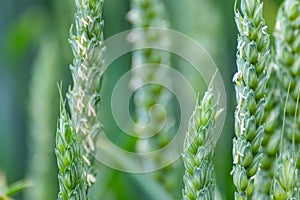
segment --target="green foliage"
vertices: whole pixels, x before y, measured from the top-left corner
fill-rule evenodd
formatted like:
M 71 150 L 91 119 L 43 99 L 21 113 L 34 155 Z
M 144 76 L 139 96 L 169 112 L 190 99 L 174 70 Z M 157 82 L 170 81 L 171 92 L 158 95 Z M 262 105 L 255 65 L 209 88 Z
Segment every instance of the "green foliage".
M 183 177 L 184 182 L 185 186 L 183 190 L 183 200 L 211 200 L 215 199 L 215 189 L 214 166 L 212 162 L 213 151 L 207 152 L 208 145 L 215 145 L 211 140 L 213 136 L 214 132 L 215 121 L 217 117 L 218 113 L 217 103 L 213 103 L 215 102 L 214 95 L 212 92 L 212 88 L 209 88 L 205 94 L 201 102 L 197 102 L 197 104 L 189 123 L 189 129 L 187 133 L 185 144 L 185 151 L 182 156 L 184 163 L 185 169 L 185 173 Z
M 37 6 L 29 9 L 22 13 L 19 19 L 16 23 L 10 26 L 7 31 L 7 37 L 3 45 L 5 46 L 5 52 L 6 60 L 15 63 L 20 62 L 24 57 L 27 53 L 28 47 L 33 44 L 40 35 L 45 28 L 47 23 L 47 15 L 45 11 L 41 7 Z M 31 26 L 33 20 L 35 20 L 35 26 Z M 12 57 L 13 59 L 8 60 Z
M 12 200 L 12 196 L 21 191 L 32 186 L 32 181 L 26 180 L 21 180 L 7 186 L 6 179 L 6 178 L 0 171 L 0 200 Z
M 52 150 L 55 145 L 55 136 L 53 133 L 55 130 L 55 119 L 57 115 L 56 108 L 57 104 L 55 99 L 57 91 L 56 84 L 60 72 L 57 59 L 59 56 L 57 51 L 58 47 L 57 43 L 54 38 L 50 37 L 41 39 L 39 51 L 39 55 L 34 64 L 34 70 L 30 86 L 30 101 L 29 106 L 31 123 L 30 124 L 30 162 L 27 177 L 31 178 L 34 184 L 33 186 L 27 190 L 25 194 L 27 199 L 41 199 L 50 198 L 54 199 L 56 197 L 57 187 L 48 187 L 57 181 L 56 176 L 57 170 L 53 167 L 53 163 L 55 163 L 55 157 Z M 37 163 L 41 163 L 38 166 Z
M 254 185 L 254 179 L 258 169 L 262 155 L 261 152 L 261 144 L 264 131 L 263 119 L 264 117 L 264 110 L 266 102 L 266 97 L 267 71 L 270 59 L 270 43 L 269 36 L 266 31 L 267 28 L 262 15 L 263 6 L 259 0 L 241 0 L 241 13 L 237 10 L 235 18 L 239 33 L 237 59 L 237 66 L 238 70 L 234 77 L 237 103 L 238 103 L 235 113 L 235 131 L 236 137 L 233 141 L 233 160 L 234 166 L 232 172 L 234 185 L 236 186 L 237 191 L 234 196 L 236 200 L 248 199 L 252 196 Z

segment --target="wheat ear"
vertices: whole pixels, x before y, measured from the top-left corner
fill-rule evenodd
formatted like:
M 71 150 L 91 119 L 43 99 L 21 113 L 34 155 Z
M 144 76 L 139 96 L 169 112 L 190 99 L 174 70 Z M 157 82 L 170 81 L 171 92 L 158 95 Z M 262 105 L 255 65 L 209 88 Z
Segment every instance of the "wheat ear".
M 69 41 L 73 50 L 74 58 L 73 63 L 70 67 L 74 84 L 67 96 L 71 113 L 71 118 L 74 124 L 75 130 L 83 142 L 83 158 L 87 167 L 86 175 L 87 179 L 88 187 L 92 186 L 96 180 L 93 165 L 95 146 L 94 142 L 101 129 L 101 125 L 97 118 L 97 111 L 96 106 L 100 99 L 99 93 L 98 93 L 101 76 L 101 68 L 103 64 L 103 56 L 105 48 L 103 42 L 103 29 L 104 23 L 102 17 L 103 0 L 75 0 L 77 10 L 75 14 L 75 18 L 76 30 L 74 36 L 71 30 Z
M 299 170 L 296 166 L 299 158 L 299 152 L 295 152 L 295 144 L 291 145 L 291 148 L 285 148 L 284 140 L 285 138 L 284 136 L 286 128 L 286 114 L 290 89 L 291 84 L 289 84 L 288 89 L 284 110 L 283 124 L 280 141 L 280 151 L 278 156 L 276 160 L 276 163 L 274 171 L 274 175 L 271 186 L 270 194 L 271 200 L 300 200 L 300 177 Z M 295 112 L 296 114 L 298 110 L 299 94 L 298 95 L 297 103 Z M 295 114 L 295 118 L 297 117 Z
M 184 200 L 201 200 L 199 199 L 207 200 L 211 200 L 215 199 L 215 187 L 214 166 L 212 161 L 213 151 L 206 153 L 207 145 L 215 145 L 214 143 L 210 144 L 212 138 L 214 133 L 215 121 L 218 115 L 218 109 L 217 103 L 214 102 L 215 100 L 214 94 L 212 92 L 212 88 L 209 88 L 205 94 L 201 102 L 198 102 L 189 122 L 189 127 L 186 138 L 185 145 L 185 151 L 182 156 L 184 164 L 185 169 L 185 173 L 183 178 L 185 186 L 182 193 Z
M 235 113 L 235 132 L 236 136 L 233 141 L 233 162 L 234 166 L 232 172 L 234 185 L 236 186 L 235 199 L 240 200 L 250 199 L 253 193 L 254 179 L 258 169 L 262 155 L 261 152 L 261 144 L 264 131 L 263 119 L 264 115 L 266 88 L 266 84 L 268 79 L 266 71 L 270 60 L 270 42 L 265 23 L 262 14 L 262 10 L 263 6 L 259 0 L 241 0 L 241 13 L 235 10 L 235 19 L 239 33 L 238 41 L 237 64 L 238 71 L 234 76 L 237 102 L 238 104 Z
M 285 129 L 285 135 L 290 144 L 294 144 L 297 152 L 300 147 L 300 112 L 299 108 L 296 112 L 297 98 L 300 91 L 300 74 L 299 76 L 300 68 L 300 29 L 299 25 L 300 9 L 300 2 L 297 0 L 287 0 L 283 2 L 278 11 L 275 32 L 276 56 L 276 64 L 278 73 L 279 80 L 281 81 L 282 91 L 282 95 L 283 102 L 286 97 L 288 99 L 287 104 L 286 112 Z M 300 169 L 300 158 L 296 162 L 297 169 Z M 290 84 L 290 89 L 289 96 L 287 92 Z
M 57 163 L 59 172 L 58 177 L 59 185 L 59 189 L 58 200 L 66 200 L 73 199 L 88 200 L 88 190 L 86 174 L 86 166 L 82 157 L 83 150 L 81 141 L 76 133 L 73 123 L 69 117 L 65 109 L 65 104 L 62 99 L 61 88 L 60 89 L 60 114 L 57 131 L 56 138 L 56 147 L 55 152 L 57 159 Z

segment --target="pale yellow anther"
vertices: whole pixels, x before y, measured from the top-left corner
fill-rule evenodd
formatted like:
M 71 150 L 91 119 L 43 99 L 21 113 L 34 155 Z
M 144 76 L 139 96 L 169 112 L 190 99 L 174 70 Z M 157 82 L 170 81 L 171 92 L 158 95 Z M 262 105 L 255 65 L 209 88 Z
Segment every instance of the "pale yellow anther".
M 83 160 L 87 163 L 88 167 L 89 165 L 90 167 L 91 163 L 88 158 L 84 155 L 82 155 Z
M 233 163 L 235 164 L 239 163 L 238 162 L 239 155 L 237 153 L 234 158 L 234 159 Z
M 247 99 L 247 97 L 242 94 L 240 94 L 240 97 L 243 99 Z
M 88 128 L 89 127 L 87 122 L 89 121 L 85 118 L 83 118 L 79 121 L 85 126 L 83 127 Z
M 81 44 L 82 44 L 87 41 L 87 40 L 84 34 L 82 34 L 81 39 Z
M 242 157 L 244 157 L 244 154 L 238 151 L 237 150 L 237 154 Z
M 78 75 L 83 81 L 87 81 L 88 80 L 86 74 L 82 71 L 80 67 L 78 69 Z
M 80 98 L 79 100 L 78 98 L 76 106 L 79 112 L 82 113 L 83 111 L 83 109 L 85 106 Z
M 88 15 L 87 17 L 92 24 L 94 22 L 92 18 Z
M 87 55 L 87 49 L 85 47 L 83 50 L 82 48 L 82 53 L 83 55 Z
M 79 96 L 81 97 L 85 97 L 85 93 L 81 86 L 79 88 Z
M 88 69 L 86 65 L 83 63 L 81 65 L 85 71 L 86 70 Z
M 246 45 L 244 41 L 243 44 L 242 42 L 239 48 L 240 49 L 241 49 Z M 240 54 L 242 58 L 243 56 L 243 51 L 240 51 Z
M 234 175 L 233 174 L 235 170 L 234 168 L 232 171 L 231 169 L 230 175 Z M 236 164 L 235 162 L 234 164 Z
M 91 116 L 96 117 L 96 113 L 94 108 L 89 101 L 88 108 L 88 116 Z
M 81 132 L 85 135 L 87 135 L 89 131 L 87 131 L 89 130 L 81 126 L 80 127 Z
M 90 149 L 87 147 L 85 143 L 83 143 L 83 146 L 86 152 L 89 153 L 90 153 Z
M 243 21 L 241 22 L 244 26 L 248 26 L 250 23 L 251 22 L 247 22 Z
M 75 129 L 76 131 L 76 133 L 78 133 L 80 129 L 80 125 L 78 124 L 77 124 Z
M 91 135 L 87 135 L 87 140 L 89 144 L 90 149 L 92 150 L 90 151 L 94 151 L 95 149 L 94 143 L 91 137 Z
M 264 26 L 262 29 L 262 32 L 265 36 L 267 33 L 267 26 Z
M 243 135 L 246 130 L 244 127 L 245 121 L 244 117 L 241 122 L 240 128 L 241 132 L 241 135 Z
M 92 185 L 96 182 L 96 178 L 91 174 L 87 174 L 87 177 L 88 185 Z
M 83 26 L 88 26 L 88 22 L 83 18 L 81 18 L 81 22 L 85 25 Z
M 83 50 L 84 48 L 81 43 L 77 40 L 75 40 L 77 44 L 78 48 L 79 47 L 78 51 L 80 51 L 80 49 Z

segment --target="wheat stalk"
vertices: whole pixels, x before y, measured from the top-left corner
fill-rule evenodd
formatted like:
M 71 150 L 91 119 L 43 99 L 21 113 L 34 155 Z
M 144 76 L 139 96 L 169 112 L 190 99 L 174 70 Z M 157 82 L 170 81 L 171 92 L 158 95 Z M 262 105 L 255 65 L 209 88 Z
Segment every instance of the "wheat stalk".
M 215 187 L 214 166 L 212 161 L 213 151 L 206 153 L 207 144 L 212 141 L 210 140 L 213 136 L 214 132 L 215 121 L 218 115 L 217 104 L 218 103 L 214 103 L 214 95 L 212 92 L 212 88 L 209 88 L 205 94 L 201 102 L 197 100 L 197 104 L 189 122 L 189 128 L 186 136 L 185 147 L 185 151 L 182 156 L 185 168 L 185 173 L 183 177 L 185 187 L 184 188 L 182 194 L 184 200 L 192 200 L 197 199 L 210 200 L 215 199 Z
M 167 21 L 163 19 L 164 6 L 160 0 L 132 0 L 131 5 L 132 8 L 128 14 L 128 18 L 134 28 L 146 28 L 139 32 L 132 32 L 130 38 L 130 42 L 135 46 L 142 44 L 146 46 L 153 44 L 161 44 L 161 46 L 169 42 L 165 35 L 163 35 L 158 31 L 152 30 L 148 30 L 147 27 L 152 27 L 167 28 L 168 26 Z M 147 70 L 133 70 L 132 76 L 130 84 L 133 85 L 137 82 L 148 83 L 159 80 L 168 78 L 165 72 L 159 68 L 159 64 L 169 65 L 169 57 L 168 53 L 152 49 L 145 49 L 133 52 L 132 58 L 132 68 L 138 67 L 144 64 L 151 64 L 155 67 L 152 67 Z M 138 124 L 147 124 L 150 120 L 148 114 L 149 111 L 153 105 L 158 104 L 162 105 L 167 108 L 170 102 L 171 94 L 163 86 L 151 84 L 153 85 L 146 86 L 135 92 L 134 100 L 136 107 L 136 116 Z M 158 134 L 161 138 L 154 138 L 151 144 L 148 142 L 142 139 L 137 142 L 137 150 L 140 152 L 147 151 L 150 149 L 164 146 L 168 141 L 165 134 L 169 131 L 167 128 L 163 130 L 164 134 Z M 159 131 L 157 127 L 161 127 L 163 113 L 158 109 L 152 109 L 153 113 L 151 121 L 153 123 L 145 129 L 136 129 L 135 131 L 142 136 L 147 133 L 153 135 Z M 169 112 L 167 116 L 172 116 Z
M 93 168 L 93 164 L 95 148 L 94 141 L 101 129 L 101 125 L 97 119 L 97 111 L 96 107 L 100 97 L 98 92 L 101 76 L 101 68 L 103 64 L 103 55 L 104 51 L 103 40 L 103 27 L 104 23 L 102 17 L 103 0 L 75 0 L 77 10 L 75 16 L 76 32 L 74 35 L 71 31 L 69 41 L 73 51 L 74 57 L 73 63 L 70 67 L 74 84 L 67 96 L 70 108 L 72 121 L 73 121 L 76 133 L 82 138 L 83 144 L 83 154 L 82 156 L 86 166 L 87 171 L 86 174 L 88 186 L 92 186 L 95 181 L 95 173 Z
M 236 95 L 238 105 L 235 112 L 235 132 L 236 136 L 233 141 L 233 150 L 234 166 L 232 172 L 234 184 L 236 188 L 235 196 L 235 200 L 248 199 L 252 196 L 254 185 L 254 179 L 258 169 L 262 155 L 261 152 L 261 143 L 264 131 L 263 120 L 264 116 L 265 100 L 267 77 L 266 71 L 270 61 L 269 36 L 266 31 L 267 27 L 262 16 L 262 10 L 263 6 L 259 0 L 241 0 L 241 13 L 235 10 L 235 18 L 239 33 L 237 59 L 237 66 L 238 70 L 233 79 L 235 83 Z
M 134 97 L 136 120 L 137 124 L 143 125 L 148 124 L 146 128 L 141 129 L 140 126 L 136 126 L 133 131 L 140 136 L 145 136 L 150 135 L 153 137 L 146 139 L 138 139 L 136 145 L 137 152 L 148 152 L 160 149 L 169 143 L 174 133 L 175 121 L 171 98 L 172 98 L 172 93 L 159 84 L 150 84 L 141 88 L 136 91 Z M 161 0 L 131 0 L 131 9 L 128 14 L 128 19 L 134 28 L 144 28 L 137 31 L 133 31 L 129 38 L 129 42 L 138 47 L 141 46 L 153 46 L 155 43 L 158 48 L 166 49 L 170 42 L 166 35 L 162 34 L 160 30 L 149 29 L 149 27 L 168 28 L 168 23 L 164 15 L 166 11 Z M 169 66 L 170 62 L 170 57 L 169 53 L 153 49 L 143 49 L 132 52 L 132 69 L 136 68 L 136 70 L 132 70 L 132 77 L 129 84 L 134 88 L 135 83 L 143 83 L 164 82 L 168 81 L 172 85 L 171 81 L 168 77 L 166 70 L 162 70 L 159 65 Z M 174 182 L 173 175 L 170 168 L 164 168 L 163 177 L 161 172 L 157 172 L 155 175 L 157 180 L 163 184 L 167 190 L 172 191 L 176 185 Z M 146 161 L 144 165 L 155 165 L 166 159 L 161 156 L 157 156 L 151 161 Z M 150 66 L 141 70 L 136 67 L 144 65 L 142 64 L 150 64 Z M 160 109 L 157 109 L 156 105 L 162 106 L 165 110 L 167 115 Z M 149 116 L 151 110 L 151 121 Z

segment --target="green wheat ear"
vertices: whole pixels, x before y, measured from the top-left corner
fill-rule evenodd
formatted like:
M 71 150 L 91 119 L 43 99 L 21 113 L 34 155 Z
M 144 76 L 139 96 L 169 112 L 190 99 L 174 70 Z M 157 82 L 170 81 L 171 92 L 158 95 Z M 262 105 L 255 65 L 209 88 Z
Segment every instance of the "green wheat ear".
M 215 121 L 219 113 L 217 109 L 217 103 L 214 103 L 214 95 L 210 87 L 205 94 L 201 102 L 197 100 L 197 104 L 195 109 L 191 117 L 185 143 L 185 151 L 182 156 L 185 168 L 185 173 L 183 178 L 185 186 L 182 193 L 184 200 L 195 200 L 193 199 L 202 200 L 211 200 L 215 199 L 215 187 L 214 166 L 212 161 L 213 151 L 207 153 L 207 144 L 209 146 L 214 133 Z M 211 145 L 215 145 L 213 142 Z
M 64 200 L 77 199 L 84 200 L 88 199 L 87 194 L 87 184 L 86 171 L 84 163 L 82 156 L 83 151 L 81 141 L 76 133 L 74 126 L 65 109 L 65 103 L 62 99 L 61 87 L 60 89 L 60 115 L 57 129 L 56 138 L 56 147 L 55 152 L 57 159 L 57 163 L 59 172 L 58 177 L 59 185 L 59 189 L 58 200 Z
M 300 200 L 300 189 L 299 180 L 300 176 L 299 175 L 299 171 L 296 167 L 296 162 L 298 158 L 297 156 L 296 158 L 294 153 L 292 154 L 284 155 L 280 155 L 277 159 L 275 168 L 274 173 L 274 178 L 272 182 L 271 191 L 271 199 L 274 200 Z
M 280 141 L 281 139 L 280 146 L 280 150 L 278 158 L 276 159 L 276 163 L 274 171 L 274 176 L 272 182 L 270 193 L 271 200 L 300 200 L 300 172 L 296 165 L 299 158 L 299 152 L 295 152 L 295 144 L 291 144 L 291 148 L 284 148 L 284 137 L 286 125 L 286 114 L 288 102 L 288 98 L 291 84 L 289 84 L 288 89 L 285 105 L 284 112 L 283 122 L 283 126 Z M 298 93 L 297 103 L 295 112 L 296 114 L 298 110 L 299 94 Z M 295 114 L 295 118 L 297 117 Z
M 261 163 L 261 170 L 257 186 L 264 198 L 261 196 L 257 196 L 258 199 L 269 199 L 271 182 L 273 178 L 274 170 L 274 166 L 279 167 L 285 158 L 281 158 L 279 163 L 275 164 L 276 156 L 279 152 L 279 147 L 281 132 L 281 126 L 284 98 L 290 99 L 288 104 L 285 123 L 285 135 L 289 138 L 290 144 L 293 142 L 293 138 L 295 138 L 296 148 L 299 148 L 299 131 L 296 131 L 296 135 L 293 135 L 293 127 L 295 123 L 295 128 L 299 130 L 299 122 L 294 123 L 294 113 L 296 105 L 296 100 L 300 82 L 299 79 L 299 65 L 297 60 L 299 56 L 299 49 L 298 45 L 300 40 L 298 33 L 300 29 L 297 24 L 300 16 L 299 1 L 297 0 L 286 0 L 281 5 L 278 11 L 275 32 L 276 52 L 275 65 L 270 69 L 271 73 L 268 83 L 269 92 L 268 93 L 265 118 L 265 133 L 263 141 L 263 148 L 264 156 Z M 291 93 L 289 98 L 286 97 L 289 83 L 291 80 Z M 299 116 L 299 112 L 296 112 L 296 116 Z
M 70 40 L 69 40 L 74 56 L 73 63 L 70 67 L 74 84 L 67 95 L 69 105 L 71 113 L 71 118 L 76 132 L 83 142 L 82 156 L 87 170 L 86 175 L 88 187 L 92 186 L 96 180 L 93 166 L 95 150 L 95 139 L 101 130 L 101 124 L 97 118 L 97 105 L 100 100 L 99 90 L 100 86 L 99 85 L 101 78 L 101 70 L 103 63 L 103 55 L 105 50 L 103 36 L 103 29 L 104 23 L 102 17 L 103 0 L 75 0 L 77 10 L 75 14 L 76 29 L 74 34 L 70 30 Z
M 290 144 L 294 143 L 297 152 L 300 148 L 300 110 L 296 111 L 297 99 L 298 94 L 300 91 L 300 36 L 299 18 L 300 16 L 300 2 L 297 0 L 286 0 L 281 5 L 278 12 L 275 32 L 276 52 L 276 61 L 278 76 L 281 82 L 282 90 L 282 99 L 288 98 L 286 113 L 285 131 L 285 135 Z M 300 159 L 298 158 L 296 165 L 299 170 L 300 168 Z M 290 84 L 290 89 L 289 96 L 287 93 L 289 85 Z
M 267 27 L 265 24 L 262 14 L 263 5 L 257 0 L 241 0 L 241 13 L 237 10 L 235 13 L 235 19 L 239 34 L 238 41 L 237 64 L 238 71 L 234 76 L 237 104 L 238 104 L 235 113 L 235 132 L 236 136 L 233 140 L 233 150 L 234 166 L 232 172 L 234 185 L 236 186 L 235 199 L 240 200 L 250 199 L 252 195 L 254 186 L 254 179 L 259 167 L 262 155 L 261 152 L 261 144 L 264 131 L 263 119 L 266 101 L 265 97 L 266 93 L 267 75 L 267 70 L 270 60 L 270 41 L 269 36 L 266 31 Z

